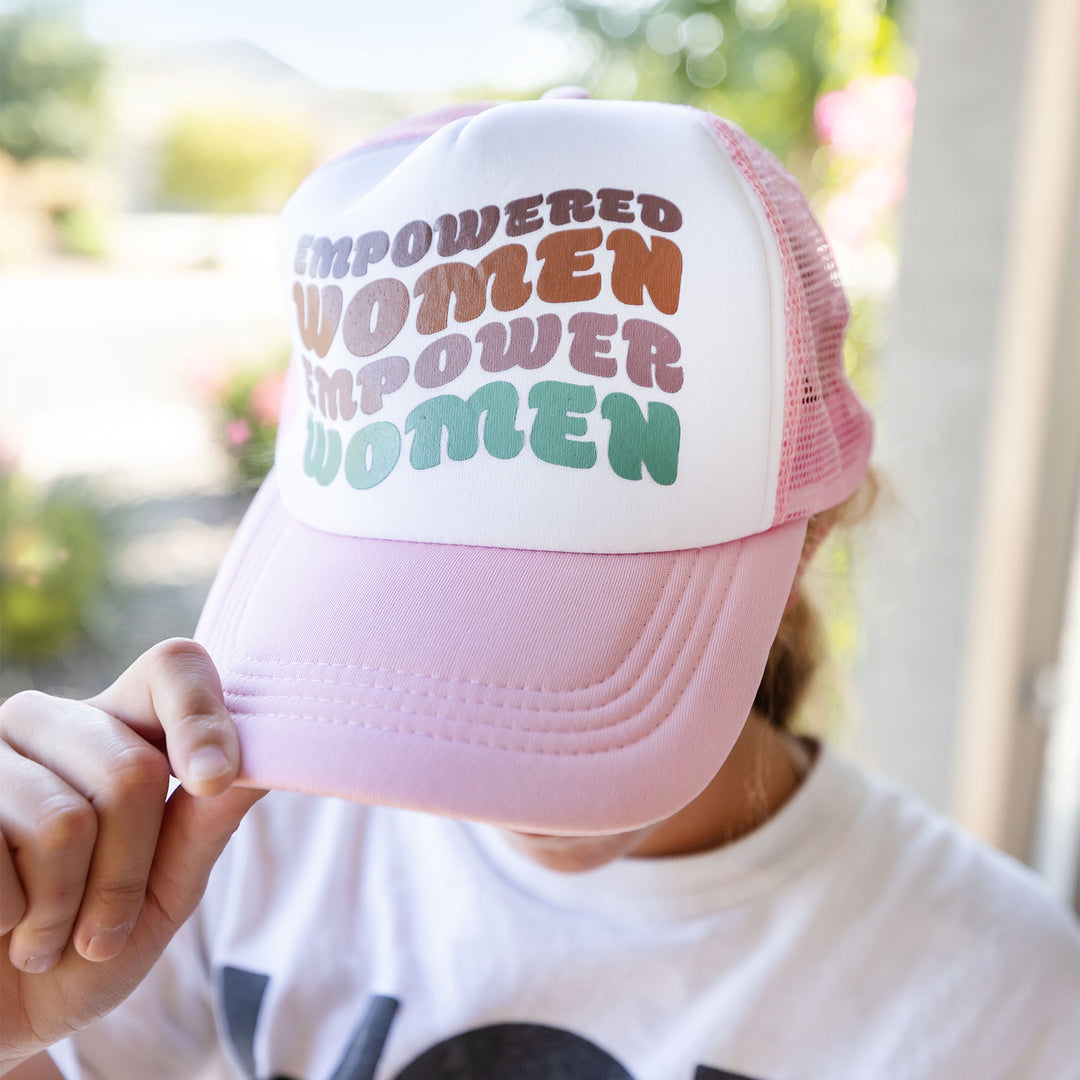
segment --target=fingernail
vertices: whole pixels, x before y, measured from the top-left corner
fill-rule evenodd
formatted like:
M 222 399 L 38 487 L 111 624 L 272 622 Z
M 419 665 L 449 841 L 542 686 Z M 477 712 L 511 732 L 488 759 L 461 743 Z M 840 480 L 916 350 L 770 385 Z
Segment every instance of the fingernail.
M 87 946 L 87 955 L 89 959 L 96 961 L 109 960 L 121 951 L 129 935 L 129 927 L 125 924 L 94 934 Z
M 223 751 L 218 746 L 207 746 L 194 751 L 190 756 L 188 762 L 188 773 L 193 780 L 200 782 L 215 780 L 229 772 L 231 768 Z
M 57 950 L 52 953 L 28 958 L 23 965 L 23 970 L 31 974 L 42 974 L 54 967 L 59 960 L 61 954 L 61 950 Z

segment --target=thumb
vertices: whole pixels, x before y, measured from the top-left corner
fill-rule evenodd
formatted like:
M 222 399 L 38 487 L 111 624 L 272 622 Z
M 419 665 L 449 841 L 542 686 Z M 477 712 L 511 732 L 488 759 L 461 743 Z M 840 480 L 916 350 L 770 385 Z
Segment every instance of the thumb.
M 158 952 L 194 911 L 204 893 L 210 872 L 231 837 L 248 811 L 267 792 L 256 789 L 233 787 L 216 796 L 195 796 L 179 787 L 169 799 L 165 809 L 156 852 L 147 883 L 146 900 L 133 936 Z
M 204 648 L 192 640 L 175 638 L 159 643 L 140 656 L 109 688 L 87 702 L 122 721 L 148 741 L 165 747 L 172 770 L 188 791 L 201 796 L 211 796 L 223 792 L 236 780 L 240 759 L 237 734 L 226 707 L 217 670 Z

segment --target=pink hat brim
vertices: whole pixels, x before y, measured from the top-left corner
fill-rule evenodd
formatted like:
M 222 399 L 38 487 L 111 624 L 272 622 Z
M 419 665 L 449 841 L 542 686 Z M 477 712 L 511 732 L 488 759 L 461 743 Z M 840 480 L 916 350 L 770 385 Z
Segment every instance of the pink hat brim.
M 666 818 L 695 798 L 719 770 L 748 716 L 794 578 L 805 534 L 805 520 L 737 541 L 705 548 L 645 554 L 583 554 L 351 538 L 321 532 L 299 522 L 284 511 L 272 473 L 249 510 L 212 589 L 196 634 L 216 662 L 241 741 L 243 784 L 341 797 L 476 820 L 528 831 L 580 834 L 629 830 Z

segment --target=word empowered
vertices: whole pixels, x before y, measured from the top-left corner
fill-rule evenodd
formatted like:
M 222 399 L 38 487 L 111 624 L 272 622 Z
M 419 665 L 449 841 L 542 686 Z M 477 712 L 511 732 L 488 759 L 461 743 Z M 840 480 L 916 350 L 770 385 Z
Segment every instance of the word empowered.
M 395 267 L 409 267 L 427 255 L 437 234 L 436 251 L 441 258 L 456 257 L 463 249 L 478 250 L 493 238 L 505 213 L 505 236 L 518 237 L 540 229 L 546 221 L 541 208 L 547 205 L 547 222 L 555 228 L 596 219 L 627 225 L 639 219 L 647 229 L 663 233 L 675 232 L 682 226 L 682 211 L 669 200 L 656 195 L 635 193 L 629 189 L 601 188 L 594 195 L 586 189 L 570 188 L 544 195 L 538 194 L 510 200 L 501 210 L 496 204 L 438 216 L 433 225 L 423 220 L 413 220 L 400 227 L 392 238 L 385 230 L 373 230 L 356 237 L 330 237 L 305 234 L 299 237 L 293 260 L 294 273 L 315 278 L 363 277 L 371 266 L 389 255 Z

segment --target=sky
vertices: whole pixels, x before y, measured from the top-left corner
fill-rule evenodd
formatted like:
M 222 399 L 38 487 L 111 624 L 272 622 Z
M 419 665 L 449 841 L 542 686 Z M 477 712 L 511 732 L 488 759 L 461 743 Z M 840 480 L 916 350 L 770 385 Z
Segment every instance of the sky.
M 466 84 L 488 84 L 513 89 L 566 80 L 582 68 L 582 59 L 569 34 L 559 31 L 557 18 L 534 15 L 536 0 L 227 0 L 84 0 L 84 25 L 90 36 L 106 44 L 135 44 L 201 40 L 245 40 L 258 45 L 324 85 L 388 92 L 407 90 L 443 90 Z

